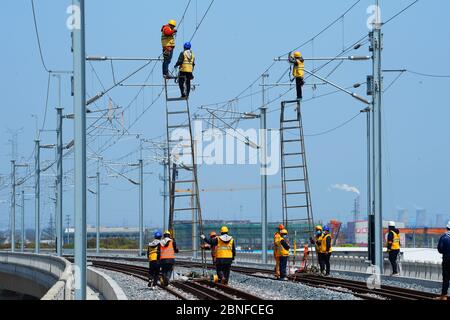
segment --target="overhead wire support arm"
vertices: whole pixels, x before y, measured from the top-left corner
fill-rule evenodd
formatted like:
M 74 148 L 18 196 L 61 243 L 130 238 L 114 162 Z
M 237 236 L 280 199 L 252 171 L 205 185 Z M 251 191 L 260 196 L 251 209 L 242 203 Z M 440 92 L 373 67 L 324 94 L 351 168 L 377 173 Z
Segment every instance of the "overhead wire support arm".
M 346 56 L 342 57 L 324 57 L 306 58 L 302 58 L 306 61 L 328 61 L 339 60 L 339 61 L 343 60 L 358 61 L 362 61 L 369 60 L 372 58 L 369 56 Z M 278 57 L 273 60 L 277 62 L 282 61 L 289 61 L 289 59 L 288 58 L 284 58 Z
M 163 59 L 158 57 L 159 58 L 139 57 L 118 57 L 98 56 L 89 56 L 85 59 L 88 61 L 163 61 Z

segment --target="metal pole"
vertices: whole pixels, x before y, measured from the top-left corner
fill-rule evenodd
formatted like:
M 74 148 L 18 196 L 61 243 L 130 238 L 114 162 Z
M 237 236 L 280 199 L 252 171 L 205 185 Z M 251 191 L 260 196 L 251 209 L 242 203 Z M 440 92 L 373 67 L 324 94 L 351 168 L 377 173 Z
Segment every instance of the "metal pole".
M 373 178 L 374 188 L 373 208 L 374 212 L 374 225 L 375 253 L 374 251 L 375 264 L 379 269 L 381 274 L 383 274 L 384 262 L 382 248 L 383 241 L 382 236 L 383 236 L 382 221 L 383 216 L 382 211 L 382 125 L 382 70 L 381 66 L 382 42 L 383 37 L 381 28 L 382 24 L 378 16 L 373 30 L 370 34 L 371 44 L 371 48 L 373 52 L 373 81 L 374 85 L 373 92 L 373 132 L 374 161 L 373 166 L 374 174 Z M 378 7 L 378 1 L 376 3 Z
M 198 258 L 198 249 L 197 251 L 198 245 L 198 234 L 197 230 L 198 218 L 198 210 L 195 199 L 195 195 L 198 195 L 199 190 L 197 190 L 196 185 L 194 182 L 192 185 L 192 190 L 193 190 L 191 198 L 191 208 L 195 208 L 192 212 L 192 223 L 193 221 L 192 230 L 192 242 L 193 258 L 196 259 Z M 197 145 L 196 140 L 193 140 L 193 151 L 194 155 L 197 155 L 197 148 L 196 150 Z
M 75 220 L 75 240 L 74 244 L 75 268 L 75 299 L 80 300 L 86 300 L 86 287 L 87 283 L 86 278 L 86 204 L 86 103 L 85 80 L 85 41 L 84 0 L 73 0 L 74 5 L 78 10 L 79 16 L 76 17 L 78 23 L 73 30 L 73 56 L 74 78 L 73 82 L 74 96 L 75 130 L 74 138 L 75 144 Z
M 62 129 L 63 117 L 62 113 L 63 109 L 60 104 L 56 109 L 57 111 L 57 148 L 56 146 L 57 154 L 57 167 L 56 190 L 56 237 L 57 255 L 61 257 L 63 253 L 62 250 L 63 235 L 62 233 L 63 223 L 63 212 L 62 208 L 63 188 L 63 146 Z
M 35 142 L 35 253 L 39 255 L 40 249 L 40 141 L 38 138 Z
M 262 74 L 262 106 L 260 109 L 261 115 L 260 119 L 261 151 L 261 157 L 262 155 L 261 164 L 261 211 L 262 249 L 262 263 L 267 264 L 267 166 L 267 145 L 266 141 L 267 137 L 266 132 L 267 125 L 266 116 L 267 106 L 266 108 L 265 93 L 265 78 L 268 78 L 269 74 Z
M 21 224 L 21 252 L 24 252 L 25 240 L 25 197 L 24 190 L 22 190 L 21 193 L 21 203 L 22 207 Z
M 143 251 L 143 189 L 144 185 L 143 174 L 143 163 L 142 156 L 141 154 L 141 159 L 139 159 L 139 174 L 140 178 L 139 189 L 139 256 L 141 256 Z
M 97 166 L 96 180 L 97 184 L 96 197 L 96 253 L 98 254 L 100 251 L 100 177 L 99 166 Z
M 163 200 L 163 229 L 166 230 L 167 224 L 167 195 L 168 193 L 167 189 L 168 183 L 167 184 L 168 168 L 168 163 L 166 159 L 164 159 L 163 162 L 164 169 L 163 176 L 164 180 L 163 185 L 164 183 Z
M 16 180 L 15 182 L 16 173 L 15 175 L 16 167 L 15 160 L 11 160 L 11 184 L 12 188 L 11 213 L 11 252 L 15 252 L 15 212 L 16 202 L 15 204 L 16 196 Z

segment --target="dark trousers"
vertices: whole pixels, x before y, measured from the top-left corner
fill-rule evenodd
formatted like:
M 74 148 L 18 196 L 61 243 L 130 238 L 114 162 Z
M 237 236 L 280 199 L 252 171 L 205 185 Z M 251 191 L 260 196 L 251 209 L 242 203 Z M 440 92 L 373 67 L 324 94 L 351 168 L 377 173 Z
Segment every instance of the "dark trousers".
M 159 262 L 155 261 L 156 262 L 150 262 L 149 265 L 149 283 L 152 282 L 152 285 L 155 286 L 157 285 L 158 279 L 160 272 L 160 266 Z
M 389 260 L 391 264 L 392 268 L 393 275 L 398 273 L 398 261 L 397 261 L 400 250 L 393 250 L 389 251 Z
M 190 92 L 191 88 L 191 81 L 193 77 L 192 73 L 186 72 L 180 72 L 178 82 L 179 80 L 179 86 L 182 98 L 186 96 L 189 97 Z
M 286 278 L 287 274 L 287 269 L 288 257 L 286 256 L 282 256 L 278 259 L 280 259 L 280 277 L 281 279 Z
M 321 274 L 322 273 L 325 271 L 325 274 L 328 275 L 330 274 L 330 261 L 331 253 L 318 253 L 318 257 L 320 269 Z
M 169 66 L 171 62 L 173 55 L 174 48 L 169 49 L 165 48 L 163 48 L 163 56 L 164 60 L 163 62 L 162 69 L 163 75 L 168 75 L 169 71 Z
M 231 268 L 231 264 L 226 263 L 226 264 L 221 263 L 217 263 L 216 265 L 216 269 L 219 280 L 222 284 L 228 284 L 230 273 Z
M 448 294 L 449 285 L 450 279 L 450 260 L 446 260 L 448 261 L 443 261 L 442 266 L 443 283 L 442 286 L 442 295 L 445 296 Z
M 296 87 L 297 95 L 297 99 L 302 99 L 302 88 L 304 84 L 304 81 L 302 77 L 297 77 L 296 80 Z
M 161 266 L 161 271 L 163 279 L 163 283 L 166 287 L 169 283 L 169 281 L 172 275 L 173 269 L 173 263 L 162 263 Z

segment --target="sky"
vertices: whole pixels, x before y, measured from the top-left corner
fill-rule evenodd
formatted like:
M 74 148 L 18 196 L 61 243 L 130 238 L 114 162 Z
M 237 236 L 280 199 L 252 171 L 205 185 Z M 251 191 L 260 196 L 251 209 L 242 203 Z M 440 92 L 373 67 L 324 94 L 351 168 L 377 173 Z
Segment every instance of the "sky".
M 191 95 L 190 104 L 193 113 L 206 114 L 199 106 L 221 107 L 216 103 L 233 99 L 253 82 L 272 64 L 275 57 L 286 57 L 288 52 L 309 40 L 353 5 L 356 0 L 326 1 L 256 1 L 216 0 L 201 23 L 202 18 L 211 1 L 192 0 L 178 33 L 176 57 L 182 43 L 190 39 L 200 21 L 192 45 L 197 58 L 194 82 L 200 84 Z M 450 115 L 447 96 L 450 78 L 425 77 L 407 71 L 390 86 L 399 73 L 384 73 L 385 91 L 383 98 L 383 209 L 385 218 L 396 218 L 398 208 L 406 208 L 412 220 L 418 207 L 426 209 L 431 219 L 438 213 L 450 218 L 449 189 L 450 131 L 447 121 Z M 30 173 L 34 166 L 33 151 L 37 128 L 44 129 L 39 136 L 43 144 L 55 144 L 56 107 L 58 103 L 58 79 L 45 73 L 39 54 L 30 0 L 4 0 L 0 12 L 0 36 L 4 44 L 0 54 L 1 73 L 0 164 L 0 230 L 9 225 L 9 184 L 12 133 L 17 131 L 17 160 L 30 165 L 29 169 L 19 167 L 17 176 L 22 177 Z M 334 218 L 344 221 L 351 219 L 355 193 L 332 188 L 338 184 L 346 184 L 360 190 L 362 217 L 366 211 L 366 123 L 364 115 L 360 115 L 342 127 L 321 135 L 353 118 L 365 105 L 343 93 L 320 96 L 335 91 L 330 86 L 318 85 L 316 90 L 306 85 L 302 109 L 314 215 L 316 220 L 327 221 Z M 119 111 L 112 124 L 98 117 L 101 113 L 92 113 L 88 119 L 88 176 L 96 175 L 98 150 L 108 147 L 101 155 L 108 165 L 99 165 L 102 183 L 101 200 L 102 226 L 136 226 L 138 221 L 138 188 L 122 177 L 113 174 L 113 168 L 138 181 L 136 167 L 114 166 L 118 163 L 133 164 L 139 157 L 139 137 L 162 142 L 165 136 L 165 102 L 157 98 L 161 88 L 116 87 L 94 105 L 92 110 L 104 110 L 111 99 Z M 157 2 L 140 0 L 124 1 L 86 0 L 86 50 L 88 55 L 135 57 L 158 57 L 160 53 L 160 27 L 170 19 L 180 20 L 188 1 Z M 450 75 L 450 46 L 447 14 L 450 2 L 441 0 L 422 0 L 384 26 L 383 69 L 405 69 L 425 74 Z M 199 168 L 200 188 L 210 190 L 200 194 L 204 219 L 246 219 L 257 221 L 260 217 L 259 165 L 204 165 Z M 70 30 L 66 27 L 68 0 L 35 0 L 36 16 L 44 62 L 50 70 L 72 70 Z M 374 1 L 361 0 L 337 23 L 300 49 L 305 57 L 335 56 L 368 34 L 367 9 Z M 145 227 L 160 226 L 162 217 L 162 167 L 147 143 L 143 152 L 145 167 Z M 112 68 L 108 62 L 95 62 L 86 65 L 86 87 L 89 98 L 115 83 L 113 78 L 122 79 L 141 66 L 143 62 L 115 62 Z M 344 87 L 363 82 L 371 72 L 371 61 L 331 63 L 317 73 Z M 44 225 L 54 212 L 54 168 L 50 168 L 42 176 L 42 212 Z M 279 128 L 280 99 L 294 99 L 294 90 L 277 100 L 287 87 L 277 87 L 267 91 L 268 111 L 268 128 Z M 268 205 L 269 221 L 281 221 L 281 205 L 280 174 L 268 176 L 269 194 Z M 64 159 L 64 215 L 73 218 L 73 152 Z M 259 79 L 231 108 L 238 112 L 255 111 L 261 104 Z M 160 64 L 151 64 L 126 82 L 130 84 L 150 83 L 162 84 Z M 412 2 L 406 0 L 380 1 L 382 20 L 386 21 Z M 61 78 L 62 104 L 67 115 L 73 112 L 70 78 L 64 74 Z M 26 188 L 26 227 L 34 227 L 33 188 Z M 269 83 L 278 82 L 288 66 L 286 62 L 277 62 L 269 69 Z M 88 224 L 95 225 L 95 196 L 88 192 Z M 73 139 L 73 120 L 64 120 L 64 143 Z M 41 150 L 43 165 L 53 163 L 55 151 Z M 259 128 L 258 119 L 239 122 L 239 129 Z M 368 43 L 363 41 L 363 47 L 348 54 L 370 55 Z M 306 68 L 314 69 L 322 63 L 307 61 Z M 354 92 L 366 97 L 366 85 L 362 86 Z M 129 130 L 118 140 L 117 130 L 122 131 L 122 126 Z M 95 190 L 95 179 L 88 179 L 89 189 Z M 221 189 L 236 188 L 234 192 L 217 192 Z M 33 186 L 33 177 L 25 185 Z M 286 75 L 280 82 L 289 82 Z M 318 82 L 310 78 L 307 83 Z

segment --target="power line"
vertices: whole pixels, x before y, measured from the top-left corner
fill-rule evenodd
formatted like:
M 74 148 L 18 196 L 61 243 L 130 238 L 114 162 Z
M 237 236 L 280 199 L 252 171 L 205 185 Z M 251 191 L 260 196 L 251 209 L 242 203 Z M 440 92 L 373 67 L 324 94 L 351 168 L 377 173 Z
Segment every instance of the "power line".
M 34 0 L 31 0 L 31 2 L 33 17 L 35 32 L 37 40 L 39 51 L 41 62 L 43 67 L 47 73 L 50 73 L 50 71 L 47 67 L 45 63 L 42 51 L 39 33 L 38 30 L 37 22 L 36 17 L 34 2 Z
M 385 22 L 382 24 L 385 25 L 396 18 L 404 12 L 414 5 L 420 1 L 418 0 L 416 0 L 410 4 L 406 7 L 390 18 Z
M 417 72 L 416 71 L 406 70 L 406 72 L 422 76 L 426 77 L 437 78 L 450 78 L 450 75 L 443 75 L 429 74 Z
M 210 4 L 202 18 L 199 23 L 196 27 L 193 34 L 190 39 L 190 41 L 191 43 L 196 34 L 202 23 L 206 17 L 209 11 L 213 4 L 214 4 L 215 0 L 212 0 L 210 3 Z
M 345 126 L 361 115 L 361 112 L 360 112 L 348 120 L 337 126 L 333 128 L 319 133 L 311 134 L 305 134 L 306 137 L 312 137 L 324 135 L 330 133 L 339 129 Z

